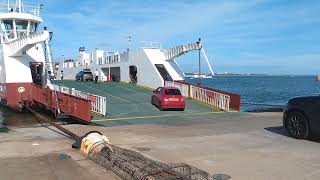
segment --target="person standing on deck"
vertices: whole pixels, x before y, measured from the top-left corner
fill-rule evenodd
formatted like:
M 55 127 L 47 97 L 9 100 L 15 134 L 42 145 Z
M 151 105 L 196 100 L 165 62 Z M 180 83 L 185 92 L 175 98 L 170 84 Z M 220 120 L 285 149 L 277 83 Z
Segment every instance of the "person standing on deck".
M 61 71 L 61 80 L 63 80 L 63 71 Z
M 98 69 L 96 69 L 95 72 L 95 84 L 97 84 L 99 72 L 98 73 Z

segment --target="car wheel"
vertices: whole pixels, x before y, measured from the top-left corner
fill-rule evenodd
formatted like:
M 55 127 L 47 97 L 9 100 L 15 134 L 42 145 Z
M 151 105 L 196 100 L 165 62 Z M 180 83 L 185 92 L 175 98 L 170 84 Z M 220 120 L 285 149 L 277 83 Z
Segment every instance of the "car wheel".
M 186 108 L 181 108 L 180 111 L 184 111 L 185 109 Z
M 298 139 L 308 139 L 309 137 L 310 132 L 308 122 L 306 118 L 302 113 L 298 112 L 291 112 L 288 116 L 286 120 L 286 128 L 288 131 L 289 136 Z
M 151 104 L 154 105 L 153 98 L 151 98 Z

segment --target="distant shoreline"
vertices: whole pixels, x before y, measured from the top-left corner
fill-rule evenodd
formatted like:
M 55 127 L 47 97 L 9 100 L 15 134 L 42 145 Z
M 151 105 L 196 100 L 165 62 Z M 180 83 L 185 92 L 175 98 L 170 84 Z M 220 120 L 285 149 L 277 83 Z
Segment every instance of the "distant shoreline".
M 229 73 L 231 74 L 226 74 L 222 73 L 224 74 L 216 74 L 213 76 L 318 76 L 316 75 L 299 75 L 283 74 L 235 74 Z M 191 76 L 194 74 L 192 73 L 185 73 L 186 77 Z M 210 75 L 212 74 L 208 74 L 206 75 Z

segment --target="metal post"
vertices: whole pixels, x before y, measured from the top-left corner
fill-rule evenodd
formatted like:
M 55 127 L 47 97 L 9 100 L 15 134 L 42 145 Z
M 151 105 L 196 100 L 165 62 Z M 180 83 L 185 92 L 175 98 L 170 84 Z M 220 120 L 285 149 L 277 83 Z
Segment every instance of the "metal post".
M 198 76 L 199 80 L 198 85 L 201 86 L 202 85 L 201 78 L 201 56 L 202 42 L 200 37 L 199 39 L 196 43 L 198 44 L 199 48 L 199 69 Z
M 199 85 L 200 87 L 202 83 L 201 80 L 201 59 L 200 48 L 199 51 Z
M 126 37 L 128 38 L 128 53 L 130 51 L 131 47 L 131 41 L 132 37 L 130 36 Z

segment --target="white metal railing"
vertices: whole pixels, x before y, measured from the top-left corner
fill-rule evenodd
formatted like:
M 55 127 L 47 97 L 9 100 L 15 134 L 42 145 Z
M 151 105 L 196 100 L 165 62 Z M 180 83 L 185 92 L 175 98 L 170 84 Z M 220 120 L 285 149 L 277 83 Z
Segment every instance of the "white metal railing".
M 230 109 L 230 96 L 225 94 L 221 93 L 211 90 L 203 88 L 190 84 L 185 84 L 177 82 L 170 81 L 166 81 L 165 84 L 166 87 L 174 87 L 179 89 L 184 97 L 189 97 L 187 98 L 193 99 L 212 106 L 217 107 L 225 111 L 229 111 Z
M 10 51 L 10 56 L 15 55 L 16 55 L 20 52 L 23 51 L 24 48 L 28 46 L 27 45 L 35 44 L 41 42 L 43 42 L 49 38 L 49 32 L 45 31 L 44 32 L 36 33 L 33 34 L 28 36 L 21 37 L 12 41 L 5 43 L 9 46 L 11 53 Z
M 231 96 L 220 93 L 206 89 L 194 86 L 191 86 L 191 92 L 190 94 L 192 99 L 198 100 L 199 101 L 219 108 L 226 111 L 229 111 L 230 99 L 230 97 Z
M 36 16 L 40 16 L 40 6 L 33 6 L 25 5 L 21 5 L 21 9 L 19 11 L 19 6 L 15 4 L 1 3 L 0 4 L 0 13 L 24 13 L 31 14 Z
M 91 101 L 91 111 L 100 115 L 105 116 L 107 115 L 107 101 L 106 97 L 99 96 L 94 94 L 87 93 L 77 90 L 73 88 L 66 87 L 58 85 L 54 85 L 54 90 L 61 93 L 68 94 L 73 96 Z
M 177 46 L 173 48 L 163 49 L 164 55 L 165 53 L 166 60 L 172 60 L 181 55 L 190 51 L 197 50 L 201 48 L 202 46 L 202 44 L 200 43 L 192 43 L 190 44 Z
M 171 81 L 166 81 L 165 84 L 166 87 L 173 87 L 178 88 L 181 92 L 181 93 L 184 97 L 188 97 L 189 99 L 189 91 L 190 93 L 189 89 L 189 85 L 178 83 Z

